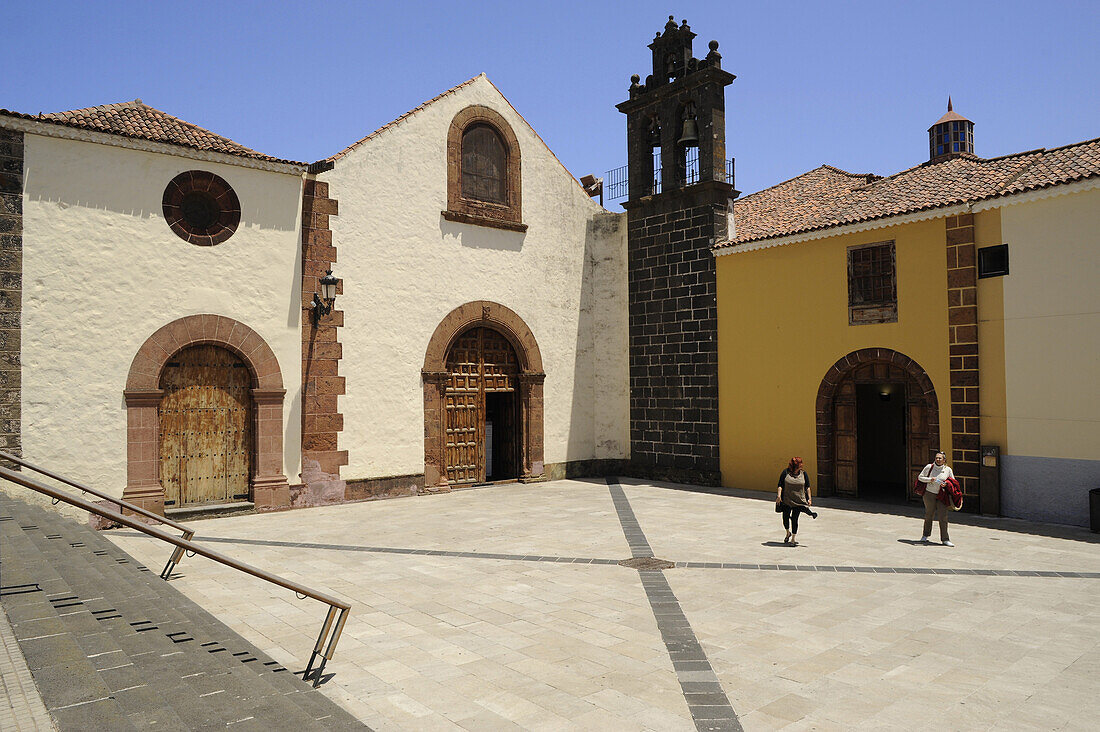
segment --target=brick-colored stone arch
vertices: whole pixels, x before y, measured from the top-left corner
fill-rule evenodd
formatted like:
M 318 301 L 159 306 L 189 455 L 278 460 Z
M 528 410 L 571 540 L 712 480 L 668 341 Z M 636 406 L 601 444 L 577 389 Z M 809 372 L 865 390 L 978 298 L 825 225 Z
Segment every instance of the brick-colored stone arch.
M 541 354 L 533 333 L 520 316 L 506 306 L 490 301 L 473 301 L 460 306 L 449 313 L 436 328 L 427 347 L 422 373 L 424 393 L 425 441 L 425 486 L 430 490 L 449 490 L 445 467 L 444 399 L 449 375 L 446 369 L 446 358 L 449 348 L 458 335 L 472 327 L 489 327 L 503 334 L 512 345 L 518 357 L 521 371 L 519 376 L 522 438 L 522 480 L 535 480 L 543 475 L 543 384 L 545 377 Z
M 820 384 L 815 406 L 816 418 L 817 468 L 818 490 L 823 496 L 836 494 L 834 461 L 836 448 L 835 417 L 835 403 L 838 387 L 859 371 L 867 372 L 868 367 L 873 371 L 876 366 L 881 367 L 885 373 L 902 373 L 909 392 L 908 398 L 922 404 L 927 425 L 927 439 L 932 450 L 939 449 L 939 423 L 938 400 L 932 381 L 923 367 L 906 355 L 888 348 L 867 348 L 854 351 L 839 359 L 829 368 Z
M 259 508 L 270 509 L 289 505 L 289 485 L 283 470 L 283 412 L 285 391 L 278 362 L 273 351 L 262 337 L 246 325 L 230 318 L 212 314 L 201 314 L 180 318 L 158 329 L 140 347 L 131 364 L 124 393 L 128 421 L 127 440 L 127 482 L 123 499 L 163 514 L 165 493 L 159 479 L 158 409 L 163 392 L 160 388 L 161 373 L 167 361 L 184 348 L 197 345 L 215 345 L 225 348 L 241 358 L 248 368 L 252 377 L 253 417 L 253 433 L 256 437 L 254 460 L 255 471 L 250 480 L 253 500 Z

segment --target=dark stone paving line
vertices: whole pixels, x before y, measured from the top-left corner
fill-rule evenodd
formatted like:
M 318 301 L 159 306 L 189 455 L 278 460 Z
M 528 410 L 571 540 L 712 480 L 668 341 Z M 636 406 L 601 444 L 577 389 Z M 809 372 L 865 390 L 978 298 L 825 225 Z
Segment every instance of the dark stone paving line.
M 674 563 L 676 568 L 816 572 L 853 572 L 881 574 L 922 574 L 1059 578 L 1100 579 L 1100 572 L 1085 572 L 989 569 L 899 567 L 767 564 L 716 562 L 679 561 Z M 350 545 L 218 537 L 200 537 L 202 542 L 298 548 L 424 556 L 574 564 L 618 565 L 621 560 L 601 558 L 491 553 Z M 639 528 L 632 532 L 633 540 L 631 547 L 635 557 L 653 557 L 653 553 L 644 535 Z M 625 504 L 628 520 L 637 523 L 629 504 Z M 127 532 L 134 536 L 141 536 L 136 532 Z
M 607 480 L 617 515 L 631 550 L 632 558 L 650 558 L 655 557 L 622 488 L 614 477 Z
M 742 731 L 742 727 L 707 657 L 662 570 L 641 568 L 638 572 L 664 643 L 671 659 L 694 724 L 700 732 Z M 634 558 L 653 558 L 653 553 L 622 488 L 614 478 L 608 478 L 607 482 L 616 511 Z
M 779 571 L 812 572 L 851 572 L 885 574 L 921 574 L 987 576 L 1028 577 L 1089 579 L 1100 579 L 1100 572 L 1041 571 L 1033 570 L 942 568 L 856 566 L 812 565 L 786 565 L 742 563 L 694 562 L 675 562 L 677 568 L 691 568 Z
M 493 553 L 416 549 L 354 545 L 341 545 L 306 542 L 294 542 L 237 538 L 209 537 L 198 537 L 196 541 L 216 543 L 314 549 L 340 551 L 378 553 L 423 556 L 436 556 L 464 558 L 573 564 L 617 565 L 620 560 L 602 558 Z M 125 532 L 130 535 L 142 536 L 136 532 Z

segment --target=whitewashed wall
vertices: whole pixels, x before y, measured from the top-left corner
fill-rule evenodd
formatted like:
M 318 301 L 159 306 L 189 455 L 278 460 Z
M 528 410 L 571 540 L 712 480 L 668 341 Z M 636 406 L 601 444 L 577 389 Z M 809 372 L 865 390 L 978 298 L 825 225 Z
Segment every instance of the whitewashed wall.
M 341 374 L 346 377 L 346 394 L 339 403 L 345 419 L 339 448 L 349 450 L 349 464 L 341 473 L 348 479 L 421 473 L 424 468 L 423 392 L 420 373 L 429 339 L 440 321 L 454 308 L 469 301 L 491 300 L 511 308 L 529 325 L 539 345 L 545 367 L 545 459 L 547 463 L 628 456 L 628 432 L 625 219 L 607 214 L 587 195 L 484 75 L 386 129 L 349 152 L 321 179 L 330 182 L 330 195 L 339 201 L 339 214 L 330 221 L 339 255 L 335 273 L 344 280 L 344 294 L 336 305 L 345 312 Z M 508 121 L 518 138 L 522 164 L 522 220 L 530 228 L 522 233 L 444 221 L 440 212 L 447 207 L 447 133 L 452 118 L 463 108 L 476 104 L 493 108 Z
M 1087 489 L 1100 487 L 1100 346 L 1100 189 L 1006 205 L 1002 210 L 1002 236 L 1009 249 L 1010 273 L 1003 278 L 1007 439 L 1009 452 L 1003 459 L 1002 498 L 1005 515 L 1086 525 L 1088 521 Z
M 220 314 L 246 324 L 264 338 L 276 354 L 287 394 L 284 415 L 285 472 L 292 483 L 297 479 L 300 457 L 300 237 L 301 177 L 107 146 L 27 134 L 25 138 L 22 334 L 22 412 L 23 448 L 26 458 L 120 495 L 126 483 L 126 412 L 122 396 L 130 365 L 137 350 L 156 329 L 180 317 L 202 313 Z M 237 233 L 220 245 L 202 248 L 181 240 L 164 223 L 161 200 L 165 187 L 180 171 L 204 169 L 224 178 L 235 190 L 243 211 Z

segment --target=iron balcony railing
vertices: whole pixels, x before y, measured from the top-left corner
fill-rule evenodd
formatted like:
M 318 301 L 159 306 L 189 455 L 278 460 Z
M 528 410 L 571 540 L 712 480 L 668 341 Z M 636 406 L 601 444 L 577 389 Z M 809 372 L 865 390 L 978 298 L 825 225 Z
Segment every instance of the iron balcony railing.
M 178 537 L 161 528 L 149 525 L 138 519 L 109 509 L 80 497 L 74 496 L 4 466 L 0 466 L 0 478 L 25 487 L 52 498 L 55 504 L 61 501 L 173 545 L 190 556 L 200 555 L 224 565 L 292 591 L 301 599 L 308 597 L 327 604 L 329 609 L 303 676 L 304 681 L 313 678 L 313 687 L 319 686 L 326 663 L 332 658 L 350 610 L 351 604 L 235 559 L 183 537 Z M 1 457 L 89 492 L 93 491 L 74 482 L 30 465 L 5 453 Z M 114 502 L 123 508 L 148 517 L 149 512 L 125 501 L 107 496 L 95 491 L 94 493 Z M 153 514 L 152 516 L 177 529 L 181 526 Z M 315 671 L 312 667 L 319 658 L 321 662 Z
M 629 196 L 629 166 L 621 166 L 605 172 L 604 181 L 604 192 L 608 201 L 620 200 Z M 685 174 L 681 184 L 685 186 L 694 184 L 699 182 L 699 157 L 698 148 L 688 148 L 686 152 L 685 165 Z M 653 180 L 651 184 L 649 193 L 656 194 L 662 191 L 662 170 L 661 153 L 658 151 L 653 153 Z M 735 160 L 731 158 L 726 161 L 725 181 L 730 184 L 734 182 Z

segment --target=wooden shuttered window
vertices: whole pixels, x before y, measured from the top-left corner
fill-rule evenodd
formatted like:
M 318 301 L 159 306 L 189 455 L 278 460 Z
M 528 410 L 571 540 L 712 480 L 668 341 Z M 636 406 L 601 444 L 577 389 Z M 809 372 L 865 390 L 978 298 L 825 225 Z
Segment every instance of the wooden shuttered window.
M 897 298 L 895 244 L 891 241 L 867 245 L 848 247 L 848 267 L 849 321 L 851 325 L 871 323 L 896 322 L 898 317 Z
M 468 199 L 506 205 L 507 201 L 507 152 L 503 141 L 493 128 L 484 124 L 475 124 L 465 129 L 462 136 L 461 175 L 462 196 Z

